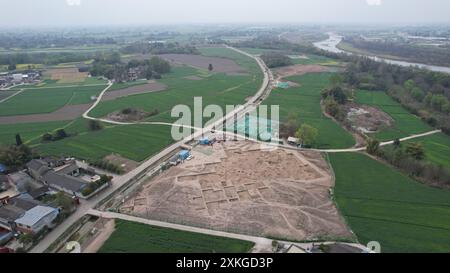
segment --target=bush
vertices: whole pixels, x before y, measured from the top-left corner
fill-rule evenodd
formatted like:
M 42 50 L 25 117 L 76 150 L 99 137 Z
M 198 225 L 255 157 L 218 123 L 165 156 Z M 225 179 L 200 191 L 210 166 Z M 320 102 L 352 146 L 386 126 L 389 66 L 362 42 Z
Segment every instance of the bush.
M 122 174 L 125 173 L 125 172 L 121 166 L 118 166 L 118 165 L 106 160 L 101 160 L 93 162 L 92 161 L 91 165 L 107 171 L 118 174 Z
M 91 131 L 98 131 L 103 129 L 102 125 L 99 121 L 95 120 L 89 120 L 88 125 L 88 129 Z

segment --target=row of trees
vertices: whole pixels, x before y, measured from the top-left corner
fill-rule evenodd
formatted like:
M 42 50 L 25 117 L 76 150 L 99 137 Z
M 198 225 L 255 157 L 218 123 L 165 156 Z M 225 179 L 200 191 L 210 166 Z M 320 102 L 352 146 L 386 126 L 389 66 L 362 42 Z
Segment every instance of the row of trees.
M 262 59 L 269 68 L 272 68 L 286 66 L 291 65 L 293 64 L 291 59 L 287 56 L 283 54 L 275 52 L 271 52 L 261 55 L 261 57 Z
M 346 37 L 343 41 L 350 44 L 356 48 L 366 50 L 374 54 L 396 56 L 409 60 L 413 62 L 421 63 L 444 66 L 450 66 L 450 51 L 444 48 L 435 47 L 419 46 L 410 43 L 406 43 L 399 40 L 385 41 L 377 41 L 371 40 L 371 41 L 358 37 Z
M 158 42 L 150 43 L 146 41 L 140 41 L 126 46 L 121 49 L 121 52 L 125 54 L 152 54 L 156 55 L 161 54 L 201 54 L 196 47 L 188 45 L 183 45 L 177 42 L 173 43 L 168 43 Z
M 289 137 L 295 137 L 299 140 L 299 144 L 303 147 L 310 147 L 316 144 L 317 138 L 320 132 L 316 128 L 306 123 L 300 123 L 297 116 L 292 114 L 288 116 L 288 120 L 280 125 L 280 137 L 286 139 Z
M 352 88 L 376 91 L 384 91 L 409 111 L 414 114 L 419 116 L 426 122 L 432 126 L 442 128 L 444 132 L 450 133 L 450 116 L 448 112 L 450 95 L 450 75 L 413 68 L 402 67 L 372 60 L 368 58 L 355 56 L 341 55 L 330 53 L 323 53 L 330 57 L 340 58 L 349 63 L 345 71 L 342 75 L 344 83 Z
M 394 141 L 394 145 L 383 148 L 380 147 L 379 141 L 373 139 L 369 139 L 367 149 L 368 153 L 381 158 L 390 164 L 400 169 L 408 175 L 430 184 L 443 187 L 450 187 L 450 172 L 444 166 L 425 161 L 425 151 L 423 147 L 420 143 L 410 142 L 403 145 L 398 139 Z
M 61 140 L 68 137 L 69 136 L 64 129 L 59 129 L 54 133 L 49 133 L 51 132 L 46 133 L 41 137 L 42 141 L 42 142 L 46 142 L 55 141 Z

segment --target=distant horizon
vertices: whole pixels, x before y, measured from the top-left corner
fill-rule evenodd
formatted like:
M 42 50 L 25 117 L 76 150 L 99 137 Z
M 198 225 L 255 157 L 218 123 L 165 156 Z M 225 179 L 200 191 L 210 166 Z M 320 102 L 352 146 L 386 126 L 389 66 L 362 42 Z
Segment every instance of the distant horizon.
M 0 28 L 25 27 L 69 27 L 114 26 L 122 25 L 129 26 L 196 24 L 292 24 L 349 25 L 353 24 L 364 25 L 439 25 L 450 24 L 450 1 L 444 0 L 304 0 L 230 0 L 224 1 L 198 0 L 74 0 L 15 0 L 2 2 L 2 10 L 5 11 L 0 18 Z

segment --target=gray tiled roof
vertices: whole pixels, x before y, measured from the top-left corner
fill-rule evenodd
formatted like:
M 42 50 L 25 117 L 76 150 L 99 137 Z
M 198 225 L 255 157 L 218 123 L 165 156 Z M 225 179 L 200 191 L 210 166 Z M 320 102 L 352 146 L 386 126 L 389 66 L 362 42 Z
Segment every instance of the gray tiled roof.
M 34 159 L 27 163 L 27 167 L 32 170 L 37 172 L 40 169 L 45 166 L 48 166 L 47 163 L 41 160 L 37 159 Z
M 64 174 L 69 174 L 81 168 L 77 166 L 74 162 L 70 164 L 65 166 L 61 169 L 57 171 L 57 173 Z
M 49 185 L 50 186 L 55 185 L 70 191 L 75 192 L 81 192 L 83 188 L 87 185 L 87 183 L 80 179 L 70 176 L 53 172 L 54 171 L 50 171 L 45 174 L 44 174 L 43 178 Z
M 42 203 L 36 200 L 23 198 L 19 197 L 16 197 L 9 200 L 8 204 L 17 207 L 26 211 L 31 209 L 37 206 L 42 204 Z
M 0 208 L 0 218 L 9 221 L 14 221 L 22 216 L 25 212 L 25 211 L 17 207 L 10 205 L 5 205 L 1 207 Z

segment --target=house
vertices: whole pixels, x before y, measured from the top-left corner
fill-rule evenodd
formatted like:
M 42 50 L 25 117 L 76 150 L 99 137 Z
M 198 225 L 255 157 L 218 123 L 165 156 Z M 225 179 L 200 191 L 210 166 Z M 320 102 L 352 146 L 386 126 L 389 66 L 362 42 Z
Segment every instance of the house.
M 30 175 L 35 179 L 39 181 L 41 180 L 43 175 L 50 170 L 47 163 L 45 161 L 38 159 L 34 159 L 27 163 L 27 167 Z
M 50 190 L 48 186 L 43 186 L 36 189 L 30 191 L 29 194 L 32 198 L 37 200 L 38 199 L 43 197 L 49 194 L 51 194 L 52 191 Z
M 56 169 L 55 168 L 56 173 L 66 175 L 77 177 L 81 175 L 81 168 L 75 163 L 77 162 L 70 162 L 72 163 L 63 166 L 63 167 Z
M 88 198 L 93 195 L 85 196 L 83 194 L 83 190 L 90 186 L 91 180 L 86 178 L 85 174 L 89 174 L 95 177 L 95 172 L 93 173 L 78 166 L 75 161 L 58 168 L 53 169 L 49 168 L 49 164 L 41 159 L 35 159 L 27 163 L 28 171 L 33 178 L 54 190 L 58 191 L 62 191 L 74 196 L 81 198 Z M 98 188 L 93 194 L 105 188 L 108 185 Z
M 57 173 L 51 170 L 43 175 L 40 181 L 52 188 L 56 189 L 56 190 L 65 192 L 71 195 L 74 195 L 79 197 L 83 197 L 81 193 L 86 186 L 87 188 L 87 182 L 76 177 L 71 176 Z
M 17 230 L 23 233 L 37 233 L 45 228 L 49 228 L 53 226 L 53 222 L 57 217 L 59 213 L 58 209 L 47 206 L 43 206 L 39 205 L 25 212 L 22 216 L 15 220 L 15 225 L 16 223 Z
M 21 217 L 24 213 L 25 212 L 21 209 L 12 205 L 4 205 L 0 207 L 0 228 L 5 229 L 10 231 L 14 231 L 16 226 L 15 221 L 17 219 Z
M 14 84 L 15 83 L 21 83 L 23 79 L 23 74 L 19 73 L 17 74 L 13 74 L 12 76 Z
M 10 182 L 15 188 L 19 193 L 29 192 L 30 191 L 41 186 L 39 183 L 34 180 L 26 173 L 22 171 L 18 171 L 20 172 L 11 173 L 9 176 Z

